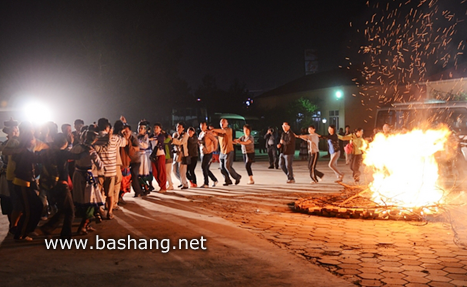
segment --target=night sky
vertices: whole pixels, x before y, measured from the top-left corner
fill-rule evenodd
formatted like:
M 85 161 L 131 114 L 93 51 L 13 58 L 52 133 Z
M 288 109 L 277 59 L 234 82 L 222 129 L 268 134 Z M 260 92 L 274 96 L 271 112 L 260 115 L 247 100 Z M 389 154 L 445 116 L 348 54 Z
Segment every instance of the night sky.
M 202 76 L 209 74 L 215 78 L 220 89 L 227 89 L 236 77 L 251 91 L 267 91 L 304 75 L 304 50 L 312 48 L 317 50 L 319 71 L 333 69 L 346 64 L 345 57 L 350 54 L 348 44 L 356 32 L 348 23 L 361 21 L 371 16 L 363 0 L 335 0 L 331 1 L 1 1 L 0 8 L 0 96 L 5 107 L 19 106 L 24 99 L 35 98 L 46 101 L 54 110 L 54 117 L 59 123 L 81 117 L 87 122 L 105 116 L 113 120 L 123 113 L 134 122 L 144 117 L 152 121 L 170 109 L 170 99 L 182 93 L 193 93 L 201 83 Z

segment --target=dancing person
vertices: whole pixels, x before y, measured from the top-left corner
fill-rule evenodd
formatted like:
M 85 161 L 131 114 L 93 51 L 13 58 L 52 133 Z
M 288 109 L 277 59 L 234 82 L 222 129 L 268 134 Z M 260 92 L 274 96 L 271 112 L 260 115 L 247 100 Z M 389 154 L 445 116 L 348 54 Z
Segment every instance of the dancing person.
M 293 171 L 293 166 L 292 168 L 294 158 L 295 150 L 295 134 L 290 130 L 290 126 L 288 122 L 283 122 L 282 129 L 283 127 L 283 132 L 280 139 L 279 143 L 277 147 L 280 151 L 280 157 L 279 164 L 284 173 L 287 175 L 287 183 L 295 183 Z
M 162 193 L 166 192 L 167 188 L 167 181 L 166 158 L 166 153 L 164 144 L 166 139 L 165 135 L 162 130 L 162 127 L 160 123 L 156 123 L 154 126 L 154 134 L 152 139 L 153 143 L 153 150 L 151 154 L 151 161 L 153 177 L 155 178 L 160 188 L 159 192 Z
M 187 143 L 189 135 L 185 131 L 184 125 L 181 122 L 177 124 L 177 132 L 174 133 L 172 139 L 172 143 L 174 146 L 173 169 L 173 172 L 177 178 L 180 182 L 179 188 L 184 189 L 188 189 L 188 184 L 186 176 L 187 166 L 187 162 L 186 162 L 188 155 L 188 150 Z
M 83 132 L 81 143 L 73 146 L 71 152 L 77 154 L 85 154 L 75 161 L 75 170 L 73 176 L 73 201 L 82 218 L 77 232 L 79 235 L 83 235 L 95 230 L 95 229 L 90 226 L 91 219 L 95 214 L 97 209 L 104 205 L 104 200 L 97 181 L 98 170 L 103 169 L 104 165 L 94 148 L 93 145 L 97 140 L 97 133 L 91 130 Z
M 316 129 L 312 124 L 308 128 L 308 135 L 298 135 L 297 137 L 307 142 L 308 151 L 309 155 L 308 162 L 308 168 L 310 173 L 310 177 L 312 180 L 311 184 L 317 184 L 324 176 L 324 174 L 316 169 L 317 162 L 319 157 L 319 135 L 315 133 Z
M 199 135 L 198 139 L 200 143 L 201 159 L 201 166 L 203 173 L 204 183 L 201 187 L 205 188 L 209 187 L 209 177 L 213 182 L 212 187 L 216 186 L 218 182 L 217 178 L 214 175 L 210 170 L 210 166 L 212 161 L 213 152 L 218 149 L 218 143 L 217 139 L 209 129 L 206 122 L 201 122 L 200 125 L 201 132 Z
M 350 141 L 353 147 L 351 155 L 350 168 L 352 171 L 355 184 L 359 184 L 360 178 L 360 173 L 361 175 L 360 168 L 362 161 L 363 149 L 366 145 L 365 141 L 363 137 L 363 128 L 357 128 L 356 133 L 345 136 L 339 136 L 340 139 Z
M 217 134 L 219 138 L 220 152 L 220 158 L 219 156 L 221 172 L 223 174 L 225 183 L 222 185 L 227 186 L 232 184 L 232 180 L 229 178 L 232 177 L 235 181 L 235 185 L 238 185 L 240 182 L 241 176 L 237 173 L 233 167 L 233 160 L 235 155 L 235 151 L 233 145 L 232 138 L 233 140 L 233 131 L 228 125 L 227 119 L 220 119 L 220 129 L 212 129 Z
M 243 129 L 244 135 L 238 139 L 237 139 L 233 142 L 241 145 L 241 148 L 245 165 L 246 170 L 249 177 L 249 180 L 247 184 L 254 184 L 253 173 L 251 167 L 252 164 L 255 160 L 254 137 L 251 134 L 251 127 L 247 124 L 243 126 Z
M 344 175 L 344 173 L 340 172 L 337 167 L 337 162 L 340 156 L 339 143 L 338 135 L 336 133 L 336 129 L 334 125 L 329 125 L 328 130 L 329 134 L 327 136 L 323 136 L 327 141 L 328 145 L 328 149 L 330 156 L 329 167 L 335 174 L 337 178 L 336 182 L 342 182 Z
M 190 182 L 191 187 L 197 187 L 197 180 L 195 172 L 195 169 L 198 161 L 199 153 L 199 144 L 198 139 L 196 135 L 195 130 L 193 127 L 189 127 L 191 128 L 188 128 L 188 133 L 189 137 L 187 143 L 189 161 L 187 165 L 187 178 Z

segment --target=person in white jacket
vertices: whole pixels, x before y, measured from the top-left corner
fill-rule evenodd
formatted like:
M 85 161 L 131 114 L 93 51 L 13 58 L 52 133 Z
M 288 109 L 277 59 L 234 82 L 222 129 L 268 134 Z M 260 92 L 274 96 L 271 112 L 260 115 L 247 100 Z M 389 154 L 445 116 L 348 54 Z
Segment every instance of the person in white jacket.
M 185 131 L 184 123 L 178 123 L 176 127 L 178 131 L 173 134 L 172 143 L 174 145 L 173 168 L 173 173 L 175 174 L 176 178 L 180 180 L 179 188 L 184 189 L 188 189 L 188 184 L 186 176 L 187 168 L 188 153 L 188 149 L 187 144 L 189 136 Z

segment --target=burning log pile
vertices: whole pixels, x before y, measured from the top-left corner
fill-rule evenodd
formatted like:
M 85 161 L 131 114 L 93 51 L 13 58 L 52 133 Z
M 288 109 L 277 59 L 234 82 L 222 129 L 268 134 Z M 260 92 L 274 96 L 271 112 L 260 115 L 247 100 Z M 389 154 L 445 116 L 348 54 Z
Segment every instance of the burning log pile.
M 448 200 L 448 193 L 443 186 L 443 181 L 439 177 L 439 169 L 438 159 L 451 157 L 452 150 L 449 143 L 450 131 L 445 126 L 433 129 L 415 129 L 409 132 L 386 135 L 378 134 L 366 149 L 364 157 L 366 168 L 371 174 L 372 180 L 368 186 L 352 186 L 341 183 L 344 189 L 340 194 L 302 199 L 295 202 L 296 210 L 315 215 L 346 218 L 381 219 L 424 221 L 429 218 L 433 220 L 438 217 L 450 206 L 449 201 L 459 205 L 459 201 Z
M 439 216 L 443 207 L 437 205 L 409 208 L 405 208 L 400 206 L 388 205 L 381 205 L 375 202 L 368 196 L 371 192 L 368 186 L 351 186 L 341 183 L 344 189 L 340 194 L 323 197 L 322 196 L 316 197 L 298 199 L 295 203 L 295 210 L 313 215 L 351 219 L 382 219 L 397 220 L 420 221 L 425 221 L 429 215 L 433 220 Z

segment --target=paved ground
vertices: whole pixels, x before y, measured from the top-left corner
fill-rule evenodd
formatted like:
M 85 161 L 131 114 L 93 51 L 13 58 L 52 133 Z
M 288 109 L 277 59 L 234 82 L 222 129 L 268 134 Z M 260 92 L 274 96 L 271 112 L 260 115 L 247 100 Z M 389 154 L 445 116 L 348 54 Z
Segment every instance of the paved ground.
M 47 286 L 56 281 L 71 285 L 80 286 L 92 280 L 104 285 L 121 284 L 145 285 L 149 280 L 160 285 L 174 285 L 287 286 L 307 284 L 311 286 L 344 286 L 348 284 L 367 286 L 467 286 L 467 250 L 453 243 L 454 235 L 450 225 L 442 222 L 430 222 L 425 225 L 408 222 L 355 220 L 318 217 L 293 212 L 291 205 L 296 199 L 314 194 L 327 194 L 339 192 L 340 186 L 334 183 L 334 177 L 323 161 L 318 166 L 326 175 L 324 182 L 310 187 L 305 162 L 295 162 L 296 184 L 285 184 L 286 176 L 279 170 L 268 170 L 266 162 L 258 162 L 253 165 L 256 185 L 246 185 L 246 173 L 241 163 L 235 163 L 236 170 L 245 175 L 240 185 L 205 189 L 198 188 L 161 194 L 154 193 L 144 199 L 127 198 L 128 204 L 116 211 L 116 219 L 97 225 L 97 233 L 105 238 L 118 238 L 128 234 L 138 238 L 171 238 L 173 242 L 179 238 L 207 238 L 208 251 L 173 250 L 163 255 L 160 251 L 107 251 L 85 250 L 53 251 L 45 250 L 43 240 L 37 239 L 33 243 L 23 244 L 15 243 L 7 236 L 0 247 L 0 257 L 11 259 L 0 261 L 0 276 L 3 287 L 33 282 L 38 286 Z M 40 271 L 33 272 L 36 262 L 40 262 Z M 4 223 L 0 223 L 0 232 L 5 232 Z M 347 172 L 348 167 L 340 163 L 342 170 Z M 94 234 L 83 237 L 93 240 Z M 213 167 L 216 175 L 220 173 Z

